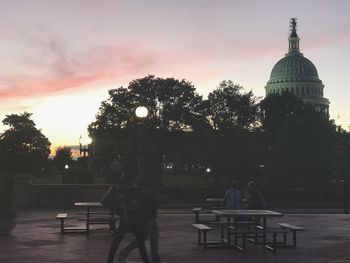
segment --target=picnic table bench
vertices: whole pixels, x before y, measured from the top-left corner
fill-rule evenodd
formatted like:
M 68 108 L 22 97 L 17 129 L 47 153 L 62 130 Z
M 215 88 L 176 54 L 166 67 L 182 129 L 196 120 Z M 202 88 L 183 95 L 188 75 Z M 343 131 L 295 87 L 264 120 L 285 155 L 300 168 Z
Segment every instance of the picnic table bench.
M 109 225 L 109 228 L 112 233 L 115 233 L 116 229 L 115 225 L 117 220 L 120 218 L 115 217 L 112 211 L 91 211 L 91 208 L 99 208 L 103 205 L 99 202 L 77 202 L 73 205 L 86 208 L 86 211 L 82 212 L 78 212 L 78 215 L 83 215 L 85 216 L 77 219 L 79 221 L 85 221 L 85 227 L 65 227 L 64 223 L 67 217 L 68 217 L 68 213 L 58 213 L 56 218 L 60 220 L 60 225 L 61 233 L 74 232 L 84 232 L 89 235 L 90 229 L 90 225 L 95 224 L 105 224 Z

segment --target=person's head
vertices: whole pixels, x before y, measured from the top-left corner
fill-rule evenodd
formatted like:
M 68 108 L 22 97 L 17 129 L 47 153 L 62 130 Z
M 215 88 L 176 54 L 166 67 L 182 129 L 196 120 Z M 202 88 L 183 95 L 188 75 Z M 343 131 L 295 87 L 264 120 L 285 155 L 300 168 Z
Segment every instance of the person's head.
M 249 181 L 248 184 L 248 190 L 255 189 L 256 189 L 256 183 L 253 181 Z
M 240 189 L 240 187 L 239 183 L 235 180 L 234 179 L 231 183 L 231 188 L 234 189 Z

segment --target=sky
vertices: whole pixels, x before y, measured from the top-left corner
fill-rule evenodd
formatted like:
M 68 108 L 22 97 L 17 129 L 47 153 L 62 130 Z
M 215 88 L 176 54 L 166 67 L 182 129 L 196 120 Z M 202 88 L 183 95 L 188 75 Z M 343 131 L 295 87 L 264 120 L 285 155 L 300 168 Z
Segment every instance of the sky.
M 265 95 L 264 87 L 269 79 L 272 68 L 288 51 L 289 20 L 293 17 L 297 18 L 301 52 L 314 63 L 325 86 L 324 96 L 330 100 L 330 115 L 334 120 L 339 115 L 344 127 L 350 126 L 350 108 L 347 101 L 350 97 L 350 90 L 347 83 L 350 70 L 350 1 L 344 0 L 214 0 L 25 0 L 0 0 L 0 121 L 8 114 L 30 112 L 36 125 L 51 142 L 53 151 L 57 146 L 78 145 L 80 135 L 87 136 L 87 125 L 94 120 L 102 101 L 108 98 L 108 90 L 128 85 L 131 80 L 151 74 L 160 77 L 173 77 L 190 81 L 195 85 L 197 92 L 205 97 L 211 91 L 223 80 L 231 80 L 260 97 Z M 0 132 L 8 127 L 0 126 Z

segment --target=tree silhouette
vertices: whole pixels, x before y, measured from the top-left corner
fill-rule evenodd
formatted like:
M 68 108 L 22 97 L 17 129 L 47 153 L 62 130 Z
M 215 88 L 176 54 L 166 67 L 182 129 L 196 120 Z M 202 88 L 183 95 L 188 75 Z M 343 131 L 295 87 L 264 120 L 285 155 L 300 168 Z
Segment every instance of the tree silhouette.
M 32 114 L 25 112 L 22 114 L 15 114 L 7 115 L 3 121 L 3 124 L 10 127 L 0 135 L 0 168 L 0 214 L 8 215 L 12 215 L 12 196 L 14 188 L 14 174 L 20 172 L 29 172 L 39 174 L 41 170 L 44 166 L 50 152 L 50 141 L 35 127 L 35 123 L 31 119 Z
M 209 125 L 205 116 L 205 108 L 202 103 L 202 97 L 197 94 L 193 85 L 189 82 L 185 80 L 179 80 L 172 78 L 158 78 L 150 75 L 143 78 L 134 80 L 130 82 L 127 88 L 120 87 L 109 91 L 109 98 L 102 103 L 96 117 L 96 121 L 89 125 L 89 131 L 92 133 L 97 133 L 102 130 L 111 129 L 124 129 L 130 127 L 134 120 L 134 111 L 137 106 L 142 105 L 146 106 L 149 111 L 149 115 L 147 124 L 149 128 L 170 131 L 189 131 L 199 129 Z
M 266 167 L 270 176 L 268 181 L 273 184 L 281 186 L 298 187 L 307 187 L 314 190 L 326 184 L 333 169 L 334 162 L 335 128 L 334 124 L 323 115 L 315 109 L 313 105 L 305 103 L 290 93 L 284 93 L 280 95 L 276 94 L 268 96 L 261 102 L 263 115 L 263 120 L 262 120 L 266 146 Z
M 227 81 L 222 81 L 219 85 L 217 89 L 209 93 L 208 97 L 209 107 L 209 116 L 214 129 L 218 130 L 232 128 L 251 129 L 257 126 L 259 117 L 259 107 L 257 102 L 258 98 L 250 91 L 244 93 L 242 87 L 233 83 L 233 82 L 229 80 Z
M 31 119 L 31 113 L 24 112 L 23 114 L 15 114 L 7 115 L 3 121 L 4 126 L 5 125 L 10 127 L 0 135 L 0 151 L 4 154 L 2 166 L 4 169 L 11 172 L 25 172 L 38 173 L 43 167 L 50 153 L 50 146 L 51 144 L 47 138 L 35 127 L 35 123 Z
M 67 146 L 63 146 L 63 147 L 60 146 L 56 148 L 56 153 L 54 159 L 56 166 L 61 173 L 64 171 L 65 167 L 65 165 L 71 165 L 73 159 L 72 157 L 72 153 L 71 148 Z

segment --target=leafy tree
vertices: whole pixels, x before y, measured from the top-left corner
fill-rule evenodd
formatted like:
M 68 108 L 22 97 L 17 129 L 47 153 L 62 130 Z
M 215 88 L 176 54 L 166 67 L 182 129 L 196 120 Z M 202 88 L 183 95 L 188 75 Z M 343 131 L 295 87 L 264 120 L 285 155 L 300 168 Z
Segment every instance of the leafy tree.
M 210 120 L 215 130 L 218 130 L 232 128 L 251 129 L 257 126 L 259 117 L 259 107 L 257 102 L 258 98 L 254 96 L 253 91 L 244 92 L 242 87 L 233 83 L 233 82 L 229 80 L 227 81 L 223 81 L 219 84 L 218 88 L 211 92 L 208 96 Z
M 39 173 L 44 166 L 50 152 L 50 141 L 35 127 L 35 123 L 31 119 L 31 114 L 26 112 L 18 115 L 16 114 L 7 115 L 3 121 L 3 124 L 9 126 L 9 128 L 0 134 L 0 210 L 0 214 L 7 216 L 13 217 L 12 207 L 14 184 L 14 174 L 18 172 L 26 172 Z
M 103 101 L 96 117 L 96 121 L 89 125 L 89 131 L 94 134 L 108 129 L 124 129 L 132 126 L 134 119 L 134 110 L 139 105 L 147 106 L 149 111 L 148 124 L 149 128 L 171 131 L 189 131 L 199 129 L 209 125 L 205 117 L 205 108 L 202 103 L 202 97 L 197 94 L 193 85 L 189 82 L 185 80 L 179 80 L 172 78 L 157 78 L 150 75 L 143 78 L 134 80 L 130 82 L 127 88 L 120 87 L 109 91 L 109 98 Z
M 94 122 L 89 125 L 89 132 L 96 142 L 95 154 L 96 153 L 95 161 L 101 165 L 106 167 L 117 155 L 123 155 L 127 147 L 126 143 L 135 132 L 135 117 L 134 112 L 137 106 L 142 105 L 146 106 L 149 111 L 148 119 L 145 125 L 149 133 L 154 136 L 152 140 L 156 142 L 167 141 L 167 147 L 171 148 L 170 133 L 177 133 L 201 130 L 210 128 L 206 115 L 206 108 L 203 104 L 202 97 L 197 94 L 193 85 L 189 82 L 185 80 L 179 80 L 172 78 L 157 78 L 150 75 L 143 78 L 134 80 L 130 82 L 127 88 L 120 87 L 109 91 L 109 98 L 102 102 L 101 106 Z
M 18 172 L 31 172 L 34 174 L 39 172 L 45 164 L 46 161 L 50 153 L 50 142 L 35 126 L 35 124 L 31 118 L 31 113 L 24 112 L 23 114 L 15 114 L 7 115 L 3 121 L 3 124 L 10 127 L 0 135 L 0 151 L 3 155 L 3 161 L 2 166 L 4 169 L 13 173 Z
M 270 95 L 261 102 L 263 115 L 263 128 L 265 132 L 266 146 L 266 166 L 269 176 L 269 182 L 276 185 L 288 187 L 306 187 L 310 189 L 315 189 L 326 184 L 333 169 L 334 161 L 335 127 L 333 123 L 320 113 L 310 104 L 304 103 L 292 94 L 288 93 Z
M 71 148 L 67 146 L 63 146 L 63 147 L 60 146 L 56 148 L 56 153 L 54 159 L 57 169 L 58 168 L 60 172 L 63 172 L 65 168 L 65 165 L 71 165 L 73 159 L 72 156 L 72 152 Z

